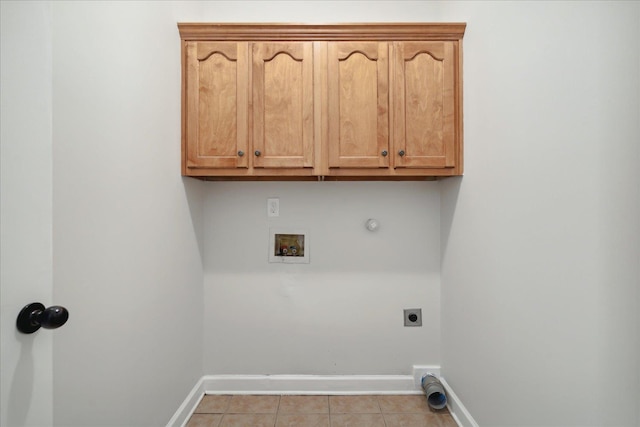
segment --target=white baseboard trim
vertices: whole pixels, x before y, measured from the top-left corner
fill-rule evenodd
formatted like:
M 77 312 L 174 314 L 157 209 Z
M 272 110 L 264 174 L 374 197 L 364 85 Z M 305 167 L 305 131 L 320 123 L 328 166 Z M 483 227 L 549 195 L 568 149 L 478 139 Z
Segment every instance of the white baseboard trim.
M 422 377 L 426 374 L 432 374 L 439 378 L 440 378 L 440 366 L 430 365 L 413 365 L 413 374 L 414 382 L 417 388 L 421 390 L 422 384 Z
M 440 377 L 440 383 L 444 386 L 447 396 L 447 406 L 455 421 L 461 427 L 479 427 L 479 426 L 450 386 L 444 378 Z
M 333 376 L 327 375 L 212 375 L 203 377 L 205 394 L 308 394 L 352 395 L 359 394 L 421 394 L 421 389 L 415 385 L 413 376 L 407 375 L 337 375 Z
M 365 394 L 374 395 L 378 394 L 417 395 L 424 394 L 420 383 L 422 376 L 426 373 L 432 373 L 439 377 L 440 371 L 440 366 L 414 366 L 412 375 L 338 375 L 334 376 L 326 375 L 209 375 L 201 377 L 185 400 L 168 423 L 166 427 L 184 427 L 204 394 L 214 395 L 229 394 L 271 394 L 286 395 L 290 394 L 303 395 L 323 394 L 332 395 L 352 395 Z M 461 427 L 479 427 L 473 419 L 457 396 L 443 378 L 440 379 L 448 395 L 447 405 L 456 423 Z
M 204 389 L 203 376 L 197 382 L 187 397 L 175 413 L 168 423 L 166 427 L 184 427 L 196 408 L 204 394 Z

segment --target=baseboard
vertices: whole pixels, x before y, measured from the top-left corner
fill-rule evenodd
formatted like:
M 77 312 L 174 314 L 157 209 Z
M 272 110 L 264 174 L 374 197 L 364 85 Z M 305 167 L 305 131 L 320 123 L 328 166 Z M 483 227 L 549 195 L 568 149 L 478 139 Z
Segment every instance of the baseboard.
M 184 427 L 204 394 L 279 394 L 311 395 L 316 394 L 338 395 L 379 394 L 418 395 L 423 393 L 420 382 L 422 376 L 426 373 L 432 373 L 439 377 L 440 370 L 439 366 L 414 366 L 412 375 L 338 375 L 334 376 L 320 375 L 211 375 L 203 376 L 197 383 L 166 426 L 169 427 Z M 447 393 L 448 400 L 447 405 L 457 424 L 461 427 L 479 427 L 457 396 L 443 378 L 440 379 Z
M 415 386 L 413 375 L 338 375 L 334 376 L 324 375 L 212 375 L 203 377 L 205 394 L 323 394 L 337 395 L 374 394 L 421 394 L 420 388 Z
M 447 406 L 458 426 L 463 427 L 479 427 L 479 426 L 450 386 L 443 377 L 439 377 L 440 381 L 444 387 L 447 395 Z
M 166 427 L 184 427 L 193 413 L 205 392 L 203 378 L 202 376 L 197 382 L 182 404 L 175 413 L 168 423 Z
M 413 373 L 414 383 L 417 388 L 421 390 L 422 384 L 422 379 L 425 374 L 432 374 L 439 378 L 440 376 L 440 367 L 432 365 L 413 365 Z

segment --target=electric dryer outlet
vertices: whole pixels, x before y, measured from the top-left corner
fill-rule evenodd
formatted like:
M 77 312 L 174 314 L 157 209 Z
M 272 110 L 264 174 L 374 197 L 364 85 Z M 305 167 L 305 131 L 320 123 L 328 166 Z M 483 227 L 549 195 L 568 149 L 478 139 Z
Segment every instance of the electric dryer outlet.
M 418 326 L 422 326 L 422 316 L 421 309 L 417 308 L 412 309 L 404 309 L 404 326 L 410 326 L 408 327 Z

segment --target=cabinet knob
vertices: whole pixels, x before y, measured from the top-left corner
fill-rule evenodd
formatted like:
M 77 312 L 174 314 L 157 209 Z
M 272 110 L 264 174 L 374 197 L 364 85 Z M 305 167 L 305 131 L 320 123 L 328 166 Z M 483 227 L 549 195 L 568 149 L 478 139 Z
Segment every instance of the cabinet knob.
M 237 153 L 239 157 L 245 156 L 244 155 L 245 153 L 244 152 L 240 150 L 241 151 L 237 151 L 239 152 Z
M 261 154 L 262 153 L 258 150 L 256 150 L 254 154 L 255 154 L 256 157 L 259 157 Z
M 381 153 L 383 157 L 386 157 L 388 155 L 388 151 L 387 150 L 383 150 Z
M 405 151 L 403 150 L 399 150 L 398 155 L 402 157 L 405 155 Z

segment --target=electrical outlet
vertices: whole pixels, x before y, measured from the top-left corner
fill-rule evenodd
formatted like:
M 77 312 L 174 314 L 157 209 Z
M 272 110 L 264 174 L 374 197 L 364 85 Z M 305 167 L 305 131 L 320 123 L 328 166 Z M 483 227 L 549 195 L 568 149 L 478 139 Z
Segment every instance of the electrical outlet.
M 422 326 L 422 318 L 421 309 L 417 308 L 415 309 L 404 309 L 404 326 L 411 326 L 409 327 L 418 326 Z
M 270 217 L 279 217 L 279 199 L 277 198 L 269 198 L 267 201 L 267 216 Z

